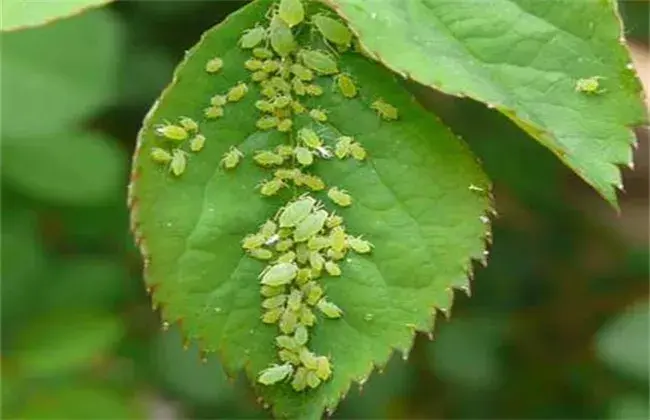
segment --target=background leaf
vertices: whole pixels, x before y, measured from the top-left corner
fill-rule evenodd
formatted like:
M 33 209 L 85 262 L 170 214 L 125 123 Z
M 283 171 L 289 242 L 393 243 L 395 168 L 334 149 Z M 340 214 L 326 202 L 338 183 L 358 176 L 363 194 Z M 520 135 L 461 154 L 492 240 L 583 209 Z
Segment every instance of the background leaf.
M 20 29 L 41 25 L 52 22 L 57 19 L 74 15 L 92 7 L 104 5 L 113 0 L 65 0 L 47 1 L 25 0 L 3 0 L 1 8 L 2 18 L 0 25 L 0 30 L 5 31 Z

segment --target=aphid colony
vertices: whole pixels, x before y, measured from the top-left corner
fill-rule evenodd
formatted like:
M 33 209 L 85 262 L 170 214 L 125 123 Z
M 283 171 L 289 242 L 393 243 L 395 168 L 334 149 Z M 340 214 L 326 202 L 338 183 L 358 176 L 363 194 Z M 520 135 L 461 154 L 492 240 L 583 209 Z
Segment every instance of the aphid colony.
M 204 148 L 206 137 L 199 132 L 199 127 L 197 122 L 188 117 L 180 117 L 178 124 L 174 124 L 167 122 L 155 127 L 155 132 L 165 143 L 164 147 L 153 147 L 150 151 L 150 156 L 153 161 L 160 164 L 167 165 L 171 173 L 176 176 L 180 176 L 184 172 L 187 165 L 187 158 L 189 154 L 182 147 L 187 143 L 189 146 L 189 150 L 196 153 L 200 151 Z

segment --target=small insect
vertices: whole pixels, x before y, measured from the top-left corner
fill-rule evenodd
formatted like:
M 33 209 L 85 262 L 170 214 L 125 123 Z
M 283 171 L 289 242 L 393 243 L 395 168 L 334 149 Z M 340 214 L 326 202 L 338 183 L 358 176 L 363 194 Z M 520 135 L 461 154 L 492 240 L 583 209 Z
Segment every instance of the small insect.
M 307 376 L 308 370 L 303 367 L 299 367 L 294 375 L 292 380 L 291 385 L 294 390 L 298 392 L 303 391 L 307 386 Z
M 276 15 L 275 15 L 271 21 L 270 26 L 270 39 L 271 47 L 282 57 L 286 57 L 296 49 L 297 45 L 290 28 L 285 22 Z
M 269 75 L 265 72 L 261 70 L 257 71 L 256 71 L 251 74 L 251 80 L 254 82 L 261 82 L 267 79 Z
M 216 57 L 211 59 L 206 63 L 205 68 L 206 72 L 211 73 L 215 73 L 221 70 L 224 64 L 222 59 L 218 57 Z
M 274 108 L 279 109 L 284 108 L 290 105 L 292 101 L 292 100 L 291 96 L 287 95 L 283 95 L 276 97 L 276 98 L 273 102 L 273 104 Z
M 308 331 L 306 327 L 302 325 L 299 325 L 296 329 L 293 339 L 298 346 L 304 346 L 308 341 L 309 336 Z
M 266 30 L 262 27 L 258 26 L 251 29 L 246 30 L 240 39 L 239 43 L 242 49 L 250 49 L 255 47 L 265 38 Z
M 341 274 L 341 270 L 339 266 L 335 262 L 331 261 L 326 261 L 325 264 L 325 270 L 329 275 L 334 276 L 340 276 Z
M 329 360 L 326 356 L 317 356 L 317 367 L 315 371 L 314 371 L 317 376 L 322 380 L 327 380 L 331 375 L 331 366 Z
M 310 369 L 316 369 L 317 367 L 317 361 L 316 357 L 313 352 L 312 352 L 305 347 L 300 348 L 299 356 L 301 361 L 305 368 Z
M 188 117 L 181 117 L 179 121 L 180 124 L 185 130 L 190 132 L 194 132 L 198 131 L 199 127 L 197 122 L 192 119 Z
M 175 149 L 172 153 L 172 159 L 170 165 L 170 172 L 176 176 L 179 176 L 183 174 L 185 170 L 187 165 L 187 161 L 186 152 L 179 149 Z
M 353 98 L 358 94 L 357 88 L 353 81 L 351 77 L 345 74 L 342 74 L 336 77 L 336 82 L 340 92 L 344 97 L 349 98 Z
M 308 174 L 304 174 L 300 179 L 302 183 L 308 187 L 313 191 L 319 191 L 323 190 L 326 186 L 323 180 L 317 176 Z
M 277 126 L 277 130 L 280 132 L 289 132 L 293 126 L 293 122 L 290 118 L 286 118 L 281 120 L 280 121 Z
M 587 94 L 600 94 L 605 92 L 605 90 L 600 88 L 600 84 L 599 80 L 604 78 L 601 76 L 594 76 L 587 78 L 583 78 L 576 81 L 575 87 L 575 91 L 580 92 Z
M 248 88 L 246 84 L 242 82 L 240 82 L 234 86 L 228 91 L 227 96 L 228 101 L 232 102 L 236 102 L 241 100 L 245 96 L 248 91 Z
M 311 238 L 310 238 L 307 243 L 308 249 L 316 251 L 318 251 L 324 248 L 328 248 L 330 245 L 330 238 L 325 236 L 315 236 Z
M 347 244 L 347 238 L 344 229 L 340 226 L 332 228 L 330 235 L 330 242 L 332 250 L 338 252 L 342 252 L 346 248 Z
M 321 74 L 326 75 L 335 74 L 339 72 L 336 62 L 329 54 L 318 50 L 301 50 L 298 56 L 305 66 Z
M 289 251 L 277 257 L 277 262 L 282 263 L 290 263 L 294 261 L 295 261 L 296 255 L 293 251 Z
M 300 286 L 301 285 L 303 285 L 308 282 L 312 279 L 311 272 L 311 270 L 307 268 L 300 268 L 296 278 L 296 284 Z
M 300 361 L 299 357 L 295 352 L 288 349 L 282 349 L 278 352 L 278 356 L 282 361 L 290 363 L 295 365 L 299 365 Z
M 290 294 L 287 300 L 287 309 L 288 309 L 295 312 L 296 311 L 300 309 L 303 296 L 302 292 L 301 291 L 297 289 L 293 289 Z
M 253 158 L 255 162 L 264 167 L 268 167 L 276 165 L 281 165 L 284 161 L 283 157 L 275 153 L 270 151 L 263 150 L 256 152 Z
M 342 310 L 336 305 L 328 301 L 323 297 L 316 305 L 319 310 L 326 316 L 330 318 L 339 318 L 342 314 Z
M 164 137 L 170 140 L 178 141 L 182 141 L 186 140 L 189 136 L 189 134 L 186 129 L 180 126 L 166 123 L 167 124 L 160 125 L 155 128 L 155 131 L 157 135 Z
M 305 243 L 300 243 L 295 247 L 296 257 L 297 261 L 301 264 L 306 264 L 308 261 L 310 252 L 307 247 Z
M 306 110 L 304 106 L 299 102 L 297 101 L 293 101 L 291 105 L 291 107 L 294 113 L 296 114 L 300 114 L 305 112 Z
M 299 80 L 304 81 L 309 81 L 313 80 L 314 76 L 313 71 L 308 68 L 300 64 L 296 63 L 291 65 L 290 70 Z
M 355 160 L 362 161 L 367 157 L 367 153 L 365 149 L 357 142 L 355 142 L 350 145 L 350 153 Z
M 304 220 L 312 211 L 316 205 L 317 201 L 313 198 L 305 195 L 285 207 L 280 213 L 278 219 L 279 226 L 284 228 L 287 227 L 293 227 Z
M 278 12 L 279 17 L 290 27 L 295 26 L 304 20 L 305 12 L 301 0 L 281 0 L 279 5 Z
M 307 326 L 313 326 L 316 322 L 316 318 L 312 311 L 305 305 L 304 304 L 299 312 L 299 320 L 300 324 Z
M 317 148 L 316 147 L 316 151 L 319 156 L 324 159 L 329 159 L 333 156 L 330 150 L 325 146 L 321 146 Z
M 263 314 L 261 318 L 264 323 L 270 324 L 274 324 L 278 322 L 284 311 L 283 308 L 274 308 L 274 309 L 267 311 Z
M 153 147 L 150 152 L 150 156 L 153 161 L 157 163 L 160 163 L 165 164 L 171 162 L 173 157 L 172 156 L 167 150 L 161 148 L 155 147 Z
M 244 237 L 242 241 L 242 248 L 246 250 L 251 250 L 260 248 L 265 243 L 266 239 L 264 235 L 258 233 L 256 234 L 250 234 Z
M 205 136 L 201 134 L 198 134 L 192 138 L 189 145 L 191 151 L 195 152 L 199 152 L 200 151 L 204 148 L 206 140 Z
M 340 226 L 343 224 L 343 218 L 337 215 L 333 214 L 331 215 L 330 215 L 326 221 L 326 227 L 330 229 Z
M 352 38 L 352 33 L 345 25 L 337 20 L 331 18 L 321 14 L 317 14 L 312 17 L 312 21 L 321 33 L 325 39 L 338 45 L 346 47 L 350 45 Z
M 266 298 L 268 299 L 263 300 L 261 306 L 266 309 L 273 309 L 275 308 L 284 306 L 284 305 L 287 300 L 287 295 L 281 294 L 283 295 L 279 295 L 272 297 Z
M 368 253 L 372 250 L 372 245 L 370 242 L 360 238 L 361 237 L 352 237 L 347 237 L 347 242 L 351 249 L 358 253 L 363 254 Z
M 311 109 L 309 112 L 309 116 L 315 120 L 320 122 L 324 122 L 328 119 L 327 115 L 323 110 L 319 109 Z
M 315 388 L 319 386 L 321 382 L 321 381 L 313 370 L 309 370 L 307 373 L 306 378 L 307 385 L 311 388 Z
M 276 60 L 269 59 L 265 61 L 264 61 L 261 70 L 267 73 L 273 73 L 279 70 L 280 68 L 280 63 Z
M 293 371 L 293 367 L 290 363 L 286 363 L 282 365 L 273 364 L 272 366 L 261 371 L 258 378 L 258 382 L 264 385 L 272 385 L 276 383 L 280 382 L 286 379 L 292 375 Z
M 275 97 L 277 93 L 275 89 L 269 84 L 265 85 L 264 84 L 260 93 L 265 97 L 267 98 L 271 98 Z
M 301 128 L 298 132 L 298 137 L 301 142 L 306 146 L 310 148 L 315 149 L 322 146 L 322 142 L 320 138 L 314 130 L 304 127 L 306 128 Z
M 346 251 L 336 251 L 332 249 L 328 249 L 326 254 L 327 258 L 328 258 L 334 261 L 338 261 L 344 259 L 346 254 Z
M 308 216 L 297 225 L 293 233 L 295 243 L 296 242 L 302 242 L 317 234 L 322 230 L 329 213 L 324 210 L 318 210 Z
M 313 160 L 313 156 L 312 152 L 308 149 L 304 147 L 299 146 L 294 149 L 295 156 L 299 164 L 303 166 L 308 166 L 312 164 L 314 159 Z
M 380 98 L 375 101 L 371 104 L 371 109 L 375 110 L 380 117 L 386 121 L 397 120 L 399 117 L 397 108 L 389 104 Z
M 279 179 L 274 178 L 267 181 L 263 181 L 260 185 L 260 193 L 265 196 L 272 196 L 277 194 L 279 190 L 285 187 L 286 183 Z
M 276 153 L 285 158 L 293 156 L 294 152 L 293 151 L 293 147 L 289 146 L 291 145 L 281 144 L 283 145 L 278 145 L 275 149 Z M 300 171 L 296 169 L 296 171 L 298 171 L 299 172 Z M 295 171 L 294 174 L 295 176 Z
M 261 130 L 269 130 L 276 127 L 279 121 L 277 117 L 273 116 L 265 116 L 258 119 L 255 126 Z
M 281 331 L 285 334 L 289 334 L 293 333 L 298 325 L 298 318 L 297 314 L 293 311 L 289 310 L 285 310 L 280 318 L 279 324 L 278 325 Z
M 227 96 L 218 94 L 211 97 L 210 102 L 211 105 L 217 107 L 221 107 L 227 104 Z
M 277 287 L 263 285 L 261 288 L 261 292 L 262 296 L 267 297 L 271 297 L 279 295 L 285 293 L 286 289 L 284 286 L 275 286 Z
M 224 114 L 224 108 L 219 106 L 211 106 L 204 109 L 204 114 L 205 118 L 210 119 L 216 119 L 221 118 Z
M 275 76 L 270 80 L 270 84 L 274 89 L 286 93 L 284 94 L 289 94 L 291 91 L 292 87 L 289 82 L 279 77 Z
M 220 162 L 222 166 L 226 169 L 232 169 L 236 167 L 244 156 L 244 155 L 240 150 L 233 146 L 232 145 L 228 152 L 224 154 Z
M 256 71 L 261 70 L 263 63 L 263 62 L 257 59 L 252 58 L 250 59 L 249 59 L 244 62 L 244 66 L 247 70 L 252 71 Z
M 336 204 L 343 207 L 349 207 L 352 203 L 352 198 L 347 192 L 336 187 L 333 187 L 328 190 L 327 194 L 330 199 Z
M 318 271 L 322 270 L 325 263 L 325 260 L 323 256 L 319 252 L 313 251 L 311 252 L 310 253 L 309 260 L 310 266 L 314 269 Z
M 273 112 L 274 108 L 272 103 L 268 101 L 264 100 L 257 100 L 255 103 L 255 107 L 259 110 L 263 112 Z
M 271 58 L 275 55 L 274 54 L 270 49 L 261 47 L 257 47 L 252 50 L 252 52 L 253 56 L 258 59 L 267 59 Z
M 297 96 L 302 96 L 306 95 L 306 88 L 304 83 L 299 79 L 298 78 L 294 78 L 291 83 L 292 85 L 293 90 Z
M 316 304 L 324 294 L 323 289 L 316 282 L 312 281 L 307 283 L 304 288 L 304 292 L 306 296 L 306 300 L 307 304 L 312 305 L 312 306 Z
M 254 258 L 256 259 L 265 261 L 273 258 L 273 254 L 270 250 L 259 248 L 255 249 L 253 249 L 249 251 L 249 255 Z
M 293 242 L 291 239 L 287 238 L 278 242 L 275 247 L 275 249 L 279 252 L 285 252 L 289 250 L 293 246 Z
M 305 87 L 305 89 L 306 93 L 311 96 L 321 96 L 323 93 L 323 89 L 318 85 L 314 84 L 310 84 Z
M 348 136 L 340 136 L 337 140 L 334 153 L 339 159 L 343 159 L 347 157 L 350 153 L 350 149 L 354 139 Z
M 278 347 L 286 349 L 293 350 L 297 349 L 298 345 L 299 346 L 303 344 L 297 344 L 297 343 L 293 337 L 285 335 L 280 335 L 275 338 L 276 343 Z
M 279 263 L 268 267 L 262 272 L 262 277 L 261 284 L 271 286 L 281 286 L 289 283 L 296 277 L 298 269 L 297 265 L 293 263 Z

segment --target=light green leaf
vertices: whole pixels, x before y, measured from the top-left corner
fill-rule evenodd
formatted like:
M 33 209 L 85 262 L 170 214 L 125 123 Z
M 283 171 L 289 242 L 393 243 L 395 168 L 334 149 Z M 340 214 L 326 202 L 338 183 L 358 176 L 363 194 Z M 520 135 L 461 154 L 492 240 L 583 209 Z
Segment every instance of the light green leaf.
M 115 95 L 116 88 L 118 61 L 122 40 L 119 23 L 113 14 L 105 10 L 96 10 L 75 18 L 31 30 L 0 34 L 2 49 L 2 72 L 1 87 L 7 106 L 3 106 L 1 126 L 3 140 L 7 137 L 26 137 L 51 134 L 67 128 L 96 113 Z M 41 5 L 46 2 L 33 2 Z
M 632 67 L 629 54 L 622 42 L 622 34 L 615 1 L 533 0 L 495 0 L 488 4 L 483 0 L 323 0 L 347 20 L 369 54 L 402 75 L 449 94 L 470 97 L 498 109 L 555 154 L 611 203 L 616 206 L 615 188 L 622 188 L 618 165 L 631 165 L 635 137 L 631 128 L 645 122 L 640 84 Z M 603 93 L 591 95 L 575 91 L 576 81 L 598 75 Z
M 82 12 L 90 8 L 104 5 L 113 0 L 62 0 L 50 1 L 28 0 L 3 0 L 1 8 L 2 19 L 0 21 L 0 30 L 5 31 L 22 29 L 52 23 L 56 20 L 74 15 Z
M 491 205 L 487 193 L 470 189 L 472 185 L 487 191 L 491 186 L 467 147 L 431 115 L 423 110 L 389 72 L 355 53 L 341 54 L 339 67 L 354 77 L 361 94 L 353 100 L 336 94 L 330 78 L 318 78 L 325 93 L 321 98 L 304 100 L 309 108 L 319 106 L 328 111 L 328 122 L 321 127 L 330 147 L 334 133 L 352 135 L 369 151 L 367 162 L 333 159 L 316 163 L 313 171 L 330 185 L 347 189 L 355 200 L 350 208 L 339 209 L 351 234 L 362 234 L 376 246 L 368 256 L 349 255 L 341 264 L 342 277 L 320 279 L 329 298 L 345 311 L 341 320 L 319 320 L 309 344 L 318 354 L 332 355 L 333 377 L 314 390 L 297 393 L 287 384 L 265 387 L 255 383 L 258 392 L 278 416 L 293 418 L 320 418 L 324 409 L 333 410 L 354 381 L 365 382 L 375 366 L 384 366 L 395 349 L 408 355 L 416 330 L 429 331 L 432 327 L 436 308 L 450 310 L 454 288 L 467 289 L 471 258 L 484 258 L 484 236 L 488 228 L 484 215 Z M 249 78 L 242 66 L 249 54 L 235 46 L 243 31 L 262 19 L 270 2 L 257 0 L 229 17 L 224 23 L 206 32 L 176 71 L 175 79 L 146 117 L 134 162 L 131 190 L 132 223 L 146 263 L 145 280 L 168 323 L 181 321 L 185 334 L 207 351 L 218 353 L 227 372 L 244 369 L 254 383 L 259 371 L 277 361 L 274 338 L 278 330 L 261 322 L 259 274 L 264 265 L 244 255 L 240 245 L 241 239 L 275 214 L 288 197 L 262 198 L 255 187 L 268 173 L 251 162 L 254 151 L 286 142 L 285 135 L 276 131 L 256 131 L 258 88 L 251 84 L 243 101 L 226 105 L 224 117 L 215 122 L 200 118 L 211 96 Z M 152 147 L 162 145 L 153 128 L 164 121 L 177 121 L 179 116 L 189 116 L 199 121 L 200 131 L 207 139 L 204 151 L 190 155 L 186 172 L 179 177 L 172 176 L 165 167 L 154 163 L 149 156 Z M 400 120 L 388 123 L 380 119 L 369 105 L 380 96 L 400 110 Z M 235 170 L 225 171 L 219 167 L 220 158 L 234 144 L 247 156 Z M 216 55 L 224 59 L 224 67 L 218 75 L 207 75 L 204 64 Z M 317 195 L 333 210 L 323 193 Z M 299 128 L 305 119 L 295 119 Z
M 30 196 L 56 203 L 77 205 L 100 204 L 112 199 L 118 195 L 124 184 L 126 157 L 115 140 L 96 133 L 61 132 L 43 138 L 21 139 L 8 139 L 2 143 L 2 174 L 7 184 Z

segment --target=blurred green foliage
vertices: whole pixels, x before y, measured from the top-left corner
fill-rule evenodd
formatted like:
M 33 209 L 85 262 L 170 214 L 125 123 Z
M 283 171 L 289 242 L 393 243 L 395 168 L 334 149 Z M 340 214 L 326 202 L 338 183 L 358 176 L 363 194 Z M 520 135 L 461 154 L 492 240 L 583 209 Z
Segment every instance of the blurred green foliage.
M 263 418 L 268 416 L 241 377 L 227 379 L 214 357 L 204 363 L 193 344 L 185 351 L 178 330 L 163 332 L 140 281 L 141 261 L 130 237 L 125 203 L 129 160 L 140 121 L 170 77 L 174 65 L 203 32 L 242 4 L 230 1 L 132 1 L 119 3 L 44 27 L 2 35 L 2 268 L 2 415 L 6 418 Z M 625 210 L 618 221 L 603 204 L 584 204 L 580 198 L 594 195 L 544 150 L 498 114 L 472 102 L 431 95 L 413 87 L 422 100 L 472 146 L 496 185 L 496 199 L 501 215 L 495 223 L 489 266 L 477 268 L 471 300 L 459 294 L 450 321 L 441 317 L 432 341 L 422 335 L 405 363 L 398 354 L 359 391 L 351 389 L 334 418 L 648 418 L 648 239 L 633 241 L 615 227 L 624 221 L 647 233 L 647 217 L 631 220 Z M 631 35 L 646 43 L 648 2 L 625 2 L 622 9 Z M 647 176 L 641 188 L 631 189 L 621 200 L 648 209 Z

